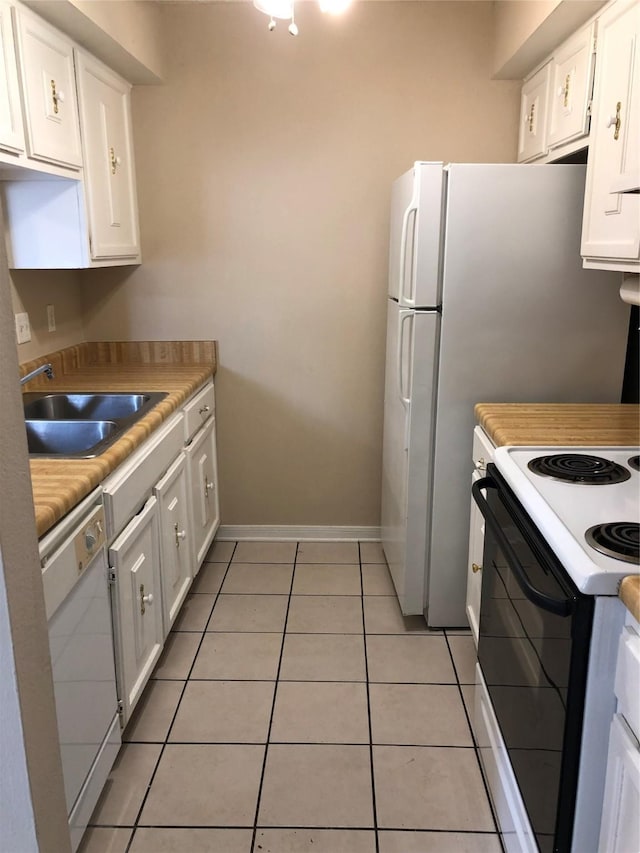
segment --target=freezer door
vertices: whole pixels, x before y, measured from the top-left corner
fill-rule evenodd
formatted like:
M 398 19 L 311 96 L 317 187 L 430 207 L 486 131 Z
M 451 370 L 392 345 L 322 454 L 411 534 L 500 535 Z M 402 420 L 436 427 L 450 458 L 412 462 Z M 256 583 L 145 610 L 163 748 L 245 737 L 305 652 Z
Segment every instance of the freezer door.
M 388 308 L 384 419 L 382 491 L 382 542 L 402 611 L 406 615 L 423 614 L 425 598 L 425 573 L 427 541 L 427 520 L 430 495 L 433 407 L 439 326 L 438 312 L 418 312 L 403 308 L 389 299 Z
M 443 163 L 414 163 L 414 167 L 396 180 L 392 186 L 389 265 L 389 296 L 404 307 L 433 307 L 439 304 L 439 272 L 444 183 Z

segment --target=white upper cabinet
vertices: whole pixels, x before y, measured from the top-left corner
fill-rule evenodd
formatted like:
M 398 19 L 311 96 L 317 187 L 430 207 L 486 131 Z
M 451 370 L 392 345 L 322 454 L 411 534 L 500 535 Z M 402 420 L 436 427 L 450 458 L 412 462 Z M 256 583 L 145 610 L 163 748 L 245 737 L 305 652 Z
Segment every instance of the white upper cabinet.
M 551 64 L 549 61 L 524 83 L 521 92 L 520 124 L 518 150 L 518 162 L 525 162 L 544 156 L 547 152 L 547 106 L 548 102 L 551 71 Z
M 25 147 L 16 61 L 11 14 L 11 8 L 8 3 L 0 2 L 0 150 L 14 154 L 23 153 Z
M 130 85 L 98 61 L 76 49 L 76 65 L 85 169 L 86 196 L 89 222 L 89 238 L 92 259 L 123 257 L 136 257 L 139 253 L 138 219 L 130 110 Z
M 637 191 L 640 183 L 640 6 L 636 0 L 618 0 L 604 10 L 598 21 L 598 56 L 595 73 L 591 132 L 586 184 L 581 251 L 585 266 L 637 272 L 640 266 L 640 196 Z
M 26 135 L 28 155 L 32 158 L 75 169 L 82 168 L 82 157 L 75 85 L 72 42 L 58 31 L 23 7 L 14 8 L 17 37 L 19 65 L 26 122 Z
M 587 135 L 589 131 L 589 110 L 593 81 L 593 74 L 595 55 L 595 21 L 589 26 L 578 32 L 556 51 L 552 60 L 551 81 L 551 92 L 549 101 L 548 144 L 550 149 Z
M 567 155 L 587 145 L 590 125 L 590 109 L 594 70 L 596 60 L 595 47 L 596 22 L 592 21 L 558 47 L 542 67 L 524 81 L 521 92 L 521 108 L 518 153 L 518 163 L 544 159 L 548 161 Z

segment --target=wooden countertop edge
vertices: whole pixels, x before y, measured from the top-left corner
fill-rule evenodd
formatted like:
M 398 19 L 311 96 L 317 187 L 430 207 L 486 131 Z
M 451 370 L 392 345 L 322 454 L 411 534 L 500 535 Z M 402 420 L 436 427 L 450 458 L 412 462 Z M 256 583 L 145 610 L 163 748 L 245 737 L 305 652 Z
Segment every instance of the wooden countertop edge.
M 624 604 L 638 622 L 640 622 L 640 574 L 625 577 L 620 584 L 619 595 Z
M 640 406 L 628 404 L 540 404 L 478 403 L 474 408 L 476 419 L 497 446 L 513 445 L 546 446 L 638 446 L 640 442 Z
M 30 459 L 30 465 L 37 534 L 39 538 L 49 530 L 127 458 L 174 412 L 203 384 L 216 373 L 217 362 L 207 364 L 138 364 L 126 365 L 136 369 L 118 378 L 117 382 L 110 381 L 105 365 L 79 368 L 75 376 L 73 370 L 58 376 L 46 389 L 54 391 L 67 390 L 85 390 L 91 381 L 91 390 L 102 391 L 118 390 L 116 386 L 125 384 L 128 390 L 167 390 L 169 395 L 123 434 L 121 438 L 102 454 L 92 459 Z M 172 377 L 164 383 L 161 377 L 163 373 Z M 41 385 L 28 389 L 43 391 L 45 387 Z M 122 364 L 112 365 L 115 369 L 122 368 Z

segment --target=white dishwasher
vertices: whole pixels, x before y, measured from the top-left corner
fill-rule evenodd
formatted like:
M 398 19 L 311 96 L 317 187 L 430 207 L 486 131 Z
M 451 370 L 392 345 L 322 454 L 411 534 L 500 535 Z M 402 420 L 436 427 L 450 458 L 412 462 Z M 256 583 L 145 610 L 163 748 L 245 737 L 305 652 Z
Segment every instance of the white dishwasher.
M 88 821 L 117 755 L 121 742 L 113 647 L 113 635 L 105 541 L 105 527 L 101 488 L 90 495 L 41 539 L 39 544 L 48 625 L 57 717 L 67 808 L 73 851 L 78 847 Z

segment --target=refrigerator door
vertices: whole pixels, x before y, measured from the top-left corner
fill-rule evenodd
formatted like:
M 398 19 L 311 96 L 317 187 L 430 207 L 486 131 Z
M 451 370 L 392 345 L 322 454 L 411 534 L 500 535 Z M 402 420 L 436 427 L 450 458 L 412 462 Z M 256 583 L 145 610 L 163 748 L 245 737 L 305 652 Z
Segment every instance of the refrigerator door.
M 478 402 L 618 402 L 622 383 L 629 310 L 618 297 L 619 274 L 582 269 L 580 254 L 581 216 L 585 166 L 578 165 L 502 165 L 452 164 L 448 172 L 446 235 L 443 257 L 443 298 L 434 454 L 427 621 L 431 627 L 466 626 L 465 601 L 474 405 Z
M 392 186 L 389 268 L 389 296 L 405 308 L 433 307 L 439 304 L 439 266 L 444 180 L 442 163 L 431 163 L 417 162 L 411 169 L 395 181 Z
M 420 312 L 403 308 L 389 299 L 388 308 L 384 419 L 382 491 L 382 542 L 402 611 L 406 615 L 423 614 L 425 598 L 425 558 L 427 543 L 427 525 L 431 474 L 433 402 L 440 318 L 438 312 Z

